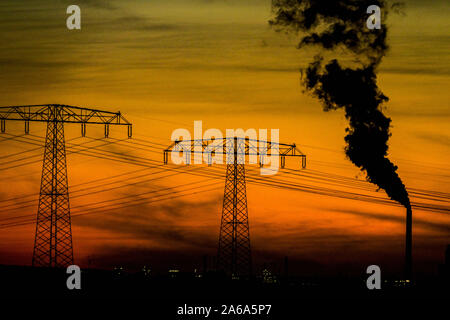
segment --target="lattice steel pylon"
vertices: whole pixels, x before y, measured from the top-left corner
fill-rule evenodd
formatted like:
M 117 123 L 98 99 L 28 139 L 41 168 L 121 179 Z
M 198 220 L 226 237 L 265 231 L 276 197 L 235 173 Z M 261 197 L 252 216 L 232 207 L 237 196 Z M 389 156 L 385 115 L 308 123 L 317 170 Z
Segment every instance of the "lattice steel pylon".
M 217 260 L 218 268 L 225 271 L 233 276 L 248 275 L 252 274 L 252 265 L 248 214 L 245 175 L 245 166 L 242 157 L 245 157 L 245 145 L 235 142 L 233 146 L 229 147 L 227 152 L 234 154 L 234 164 L 227 164 L 223 203 L 219 242 Z M 234 151 L 229 149 L 234 147 Z
M 55 120 L 48 122 L 41 181 L 39 202 L 36 227 L 34 250 L 32 262 L 32 266 L 39 266 L 62 267 L 73 264 L 73 254 L 68 182 L 64 133 L 64 127 L 63 123 Z
M 36 228 L 34 248 L 32 262 L 32 266 L 55 267 L 66 267 L 73 264 L 73 252 L 67 169 L 64 130 L 64 123 L 80 123 L 82 137 L 86 132 L 86 124 L 105 124 L 105 137 L 109 136 L 109 125 L 128 125 L 128 135 L 130 139 L 132 132 L 132 125 L 118 112 L 113 112 L 55 104 L 44 105 L 0 107 L 1 132 L 5 133 L 7 120 L 20 121 L 25 121 L 25 133 L 29 134 L 29 121 L 47 122 L 47 131 L 45 145 Z
M 194 161 L 204 158 L 208 158 L 208 164 L 212 164 L 212 155 L 227 155 L 225 183 L 219 241 L 217 259 L 217 270 L 224 271 L 227 275 L 238 278 L 252 275 L 252 258 L 250 240 L 250 231 L 247 202 L 245 170 L 245 161 L 247 156 L 254 156 L 261 157 L 272 155 L 273 150 L 277 150 L 277 154 L 281 159 L 281 168 L 285 167 L 285 157 L 301 157 L 303 169 L 306 165 L 306 156 L 294 145 L 264 141 L 242 137 L 229 137 L 218 139 L 203 139 L 180 141 L 176 141 L 164 151 L 164 163 L 168 164 L 168 154 L 174 152 L 183 152 L 186 165 L 190 163 L 191 154 L 194 154 Z M 262 152 L 258 145 L 263 143 L 266 147 L 262 149 L 271 152 Z M 201 153 L 204 157 L 195 156 Z M 259 165 L 263 165 L 261 159 Z

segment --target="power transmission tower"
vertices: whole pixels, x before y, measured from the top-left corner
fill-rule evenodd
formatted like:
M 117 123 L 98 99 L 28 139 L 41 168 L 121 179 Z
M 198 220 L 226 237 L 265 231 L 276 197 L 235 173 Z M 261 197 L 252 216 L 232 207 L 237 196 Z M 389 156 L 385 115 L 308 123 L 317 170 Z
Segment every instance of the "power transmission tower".
M 73 264 L 73 259 L 72 240 L 68 185 L 64 133 L 64 127 L 62 122 L 52 121 L 47 123 L 47 131 L 42 172 L 35 238 L 34 250 L 32 266 L 65 266 Z
M 245 173 L 245 163 L 246 157 L 259 157 L 259 164 L 263 167 L 265 157 L 275 155 L 281 159 L 281 168 L 285 167 L 285 157 L 301 157 L 303 169 L 306 165 L 306 157 L 293 143 L 292 145 L 265 141 L 241 137 L 230 137 L 219 139 L 208 139 L 176 141 L 164 151 L 164 163 L 168 164 L 168 153 L 183 153 L 184 161 L 187 165 L 191 163 L 191 154 L 194 154 L 194 164 L 201 164 L 203 157 L 207 159 L 208 165 L 213 165 L 213 157 L 227 155 L 226 173 L 222 213 L 217 260 L 217 269 L 233 277 L 248 276 L 252 274 L 252 259 L 250 241 L 250 231 L 248 214 Z M 249 159 L 249 164 L 258 163 Z
M 228 153 L 233 152 L 234 164 L 227 164 L 222 213 L 218 251 L 218 264 L 220 268 L 227 271 L 233 275 L 250 275 L 252 266 L 251 259 L 251 252 L 249 228 L 246 189 L 244 160 L 242 158 L 246 151 L 241 149 L 246 145 L 237 143 L 236 138 L 233 150 L 228 149 Z M 238 157 L 241 158 L 239 162 Z
M 109 136 L 109 125 L 128 125 L 128 135 L 130 139 L 132 132 L 132 125 L 118 111 L 117 113 L 64 105 L 51 104 L 47 105 L 0 107 L 1 132 L 4 133 L 6 129 L 6 120 L 25 121 L 25 133 L 29 134 L 29 121 L 46 122 L 47 126 L 38 211 L 37 216 L 34 249 L 32 266 L 63 267 L 73 264 L 73 251 L 67 170 L 64 131 L 64 123 L 80 123 L 82 136 L 86 134 L 86 124 L 105 124 L 105 137 Z

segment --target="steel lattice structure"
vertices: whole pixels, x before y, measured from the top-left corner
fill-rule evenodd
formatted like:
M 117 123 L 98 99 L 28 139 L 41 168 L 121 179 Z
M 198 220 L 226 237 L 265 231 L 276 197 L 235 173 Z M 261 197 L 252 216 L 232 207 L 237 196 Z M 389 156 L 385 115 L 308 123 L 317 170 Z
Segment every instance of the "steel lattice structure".
M 276 155 L 281 157 L 281 167 L 285 167 L 285 157 L 301 157 L 303 169 L 306 165 L 306 156 L 295 145 L 283 144 L 242 137 L 231 137 L 233 138 L 210 139 L 198 139 L 182 141 L 176 141 L 164 151 L 164 163 L 168 164 L 168 155 L 172 152 L 184 152 L 186 158 L 185 162 L 189 165 L 192 154 L 194 158 L 206 154 L 208 165 L 212 164 L 212 154 L 227 155 L 226 168 L 226 174 L 223 203 L 217 259 L 217 268 L 233 277 L 248 276 L 252 274 L 252 259 L 250 241 L 250 231 L 248 214 L 245 173 L 245 158 L 249 156 L 260 156 L 260 166 L 264 166 L 263 157 L 272 154 L 276 149 Z M 264 144 L 265 148 L 259 149 L 257 144 Z
M 66 161 L 66 155 L 64 141 L 64 126 L 62 122 L 48 122 L 47 129 L 40 192 L 39 203 L 36 227 L 34 251 L 32 263 L 33 266 L 65 266 L 73 264 L 73 256 L 69 196 Z
M 5 132 L 6 126 L 6 120 L 25 121 L 25 133 L 29 133 L 29 121 L 47 122 L 47 126 L 38 211 L 37 216 L 34 250 L 32 262 L 32 266 L 63 267 L 73 264 L 73 253 L 68 183 L 64 131 L 64 123 L 80 123 L 83 137 L 86 132 L 86 124 L 105 124 L 105 138 L 109 133 L 109 125 L 128 125 L 128 138 L 132 133 L 132 125 L 118 111 L 117 113 L 64 105 L 51 104 L 43 105 L 0 107 L 1 133 Z
M 219 241 L 218 250 L 217 261 L 219 268 L 234 276 L 245 275 L 250 275 L 252 270 L 249 226 L 245 176 L 245 167 L 242 161 L 245 154 L 245 144 L 240 144 L 236 142 L 228 147 L 227 154 L 233 152 L 234 156 L 234 164 L 227 164 L 222 213 Z

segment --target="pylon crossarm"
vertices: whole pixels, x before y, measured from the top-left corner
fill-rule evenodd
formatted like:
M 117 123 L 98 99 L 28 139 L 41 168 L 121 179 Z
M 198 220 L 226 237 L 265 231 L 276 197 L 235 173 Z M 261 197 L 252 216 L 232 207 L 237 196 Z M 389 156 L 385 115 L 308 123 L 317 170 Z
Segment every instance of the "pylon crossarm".
M 36 121 L 40 122 L 57 121 L 70 123 L 110 124 L 115 125 L 132 125 L 129 121 L 118 112 L 111 112 L 88 108 L 83 108 L 74 106 L 55 104 L 51 104 L 47 105 L 12 106 L 0 107 L 0 120 L 25 121 Z
M 25 121 L 25 133 L 29 134 L 29 122 L 48 122 L 75 123 L 80 123 L 82 127 L 81 132 L 84 137 L 86 133 L 86 124 L 101 124 L 105 125 L 105 137 L 109 136 L 109 125 L 126 125 L 128 128 L 128 137 L 131 138 L 132 134 L 132 124 L 119 112 L 102 111 L 95 109 L 56 104 L 49 104 L 47 105 L 38 105 L 18 106 L 0 107 L 0 111 L 1 133 L 5 132 L 6 121 Z
M 260 157 L 278 155 L 282 158 L 281 166 L 284 167 L 285 157 L 298 157 L 302 158 L 302 168 L 306 168 L 306 155 L 294 144 L 277 143 L 275 142 L 255 139 L 236 137 L 229 138 L 209 139 L 199 139 L 176 141 L 164 150 L 164 163 L 168 164 L 168 154 L 172 152 L 185 152 L 189 159 L 191 155 L 198 154 L 205 154 L 226 155 L 232 153 L 238 156 L 258 156 Z M 240 146 L 234 151 L 234 145 L 235 142 Z
M 295 144 L 289 145 L 290 144 L 277 143 L 268 141 L 248 139 L 240 138 L 236 138 L 238 144 L 244 143 L 243 152 L 241 148 L 236 152 L 240 155 L 271 155 L 271 150 L 278 148 L 278 155 L 297 157 L 301 157 L 306 156 L 296 146 Z M 213 151 L 216 154 L 225 154 L 229 153 L 227 150 L 227 140 L 234 140 L 234 138 L 224 138 L 220 139 L 202 140 L 203 139 L 190 140 L 176 141 L 169 146 L 163 151 L 167 153 L 174 152 L 188 151 L 192 153 L 204 153 Z M 262 148 L 255 143 L 266 144 L 266 148 L 267 152 L 261 152 Z

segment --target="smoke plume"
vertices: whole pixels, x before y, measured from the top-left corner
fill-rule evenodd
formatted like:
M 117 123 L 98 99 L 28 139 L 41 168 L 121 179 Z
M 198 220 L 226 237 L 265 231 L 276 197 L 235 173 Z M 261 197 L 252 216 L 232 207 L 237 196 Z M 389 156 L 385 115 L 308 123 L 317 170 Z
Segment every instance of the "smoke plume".
M 377 86 L 377 69 L 388 48 L 386 39 L 388 26 L 384 23 L 389 9 L 387 1 L 381 0 L 272 0 L 272 6 L 275 16 L 269 23 L 277 30 L 294 31 L 302 36 L 297 47 L 317 46 L 322 54 L 315 56 L 312 62 L 302 72 L 302 80 L 306 90 L 321 101 L 325 111 L 343 109 L 349 122 L 345 139 L 347 144 L 345 150 L 347 157 L 366 174 L 367 180 L 385 190 L 389 197 L 410 209 L 410 201 L 405 187 L 397 173 L 397 167 L 388 158 L 388 140 L 391 134 L 390 129 L 391 119 L 385 116 L 382 109 L 388 99 Z M 366 11 L 370 5 L 380 6 L 382 15 L 381 29 L 370 29 L 365 25 L 369 15 Z M 399 4 L 392 4 L 391 8 L 397 8 Z M 334 58 L 325 58 L 331 54 Z

